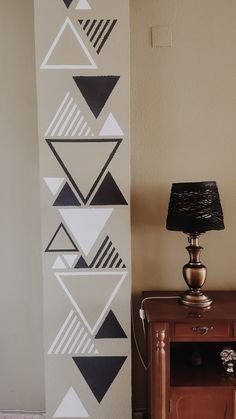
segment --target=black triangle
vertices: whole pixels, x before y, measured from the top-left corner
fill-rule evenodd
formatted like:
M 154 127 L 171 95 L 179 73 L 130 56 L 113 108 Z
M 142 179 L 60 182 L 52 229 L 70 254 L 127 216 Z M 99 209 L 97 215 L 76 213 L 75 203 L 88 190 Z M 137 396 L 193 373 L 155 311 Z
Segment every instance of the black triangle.
M 98 356 L 94 357 L 73 357 L 73 359 L 83 376 L 94 395 L 99 403 L 100 403 L 106 393 L 114 380 L 125 361 L 127 357 L 125 356 L 105 356 L 103 357 Z
M 67 8 L 69 8 L 73 0 L 63 0 L 63 1 Z
M 91 200 L 91 205 L 127 205 L 127 203 L 125 199 L 113 178 L 109 171 L 98 189 L 92 201 Z
M 80 206 L 80 204 L 74 193 L 67 182 L 66 182 L 60 193 L 57 197 L 53 205 L 54 206 Z
M 62 223 L 61 223 L 57 229 L 55 233 L 49 243 L 46 249 L 45 248 L 45 252 L 55 252 L 78 251 L 78 249 L 72 238 L 70 236 L 68 232 Z M 58 234 L 62 233 L 66 237 L 67 241 L 69 240 L 70 244 L 71 242 L 72 247 L 64 248 L 53 248 L 52 246 L 54 241 Z
M 80 25 L 82 25 L 83 21 L 84 20 L 79 19 L 78 22 L 79 20 Z
M 111 93 L 119 79 L 119 76 L 114 76 L 110 75 L 108 76 L 77 76 L 73 78 L 88 105 L 96 118 L 97 118 L 104 106 Z
M 104 322 L 95 337 L 95 339 L 116 338 L 127 338 L 126 334 L 125 333 L 117 319 L 113 312 L 110 310 Z
M 87 263 L 83 257 L 81 256 L 80 258 L 74 267 L 74 268 L 81 269 L 85 269 L 90 267 L 87 264 Z

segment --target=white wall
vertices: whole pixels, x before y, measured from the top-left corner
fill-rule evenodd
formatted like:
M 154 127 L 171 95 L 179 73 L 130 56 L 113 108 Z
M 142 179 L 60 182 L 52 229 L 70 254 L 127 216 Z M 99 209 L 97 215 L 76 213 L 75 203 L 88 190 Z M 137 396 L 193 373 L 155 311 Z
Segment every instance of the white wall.
M 36 106 L 34 49 L 33 0 L 0 0 L 0 78 L 1 82 L 0 107 L 1 146 L 0 159 L 1 202 L 0 213 L 1 220 L 0 247 L 1 275 L 0 300 L 0 409 L 20 409 L 39 410 L 44 409 L 42 310 L 41 240 L 40 235 L 39 188 Z

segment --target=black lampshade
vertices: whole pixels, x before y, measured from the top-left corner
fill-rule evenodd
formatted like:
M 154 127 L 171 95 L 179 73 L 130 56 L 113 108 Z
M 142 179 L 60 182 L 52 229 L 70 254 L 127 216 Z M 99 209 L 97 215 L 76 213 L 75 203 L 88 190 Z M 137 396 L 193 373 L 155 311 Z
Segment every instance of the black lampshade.
M 215 181 L 211 181 L 207 182 L 199 182 L 177 183 L 172 184 L 171 194 L 169 204 L 166 228 L 170 230 L 182 231 L 186 233 L 202 233 L 211 230 L 221 230 L 225 228 L 224 226 L 223 215 L 218 189 Z

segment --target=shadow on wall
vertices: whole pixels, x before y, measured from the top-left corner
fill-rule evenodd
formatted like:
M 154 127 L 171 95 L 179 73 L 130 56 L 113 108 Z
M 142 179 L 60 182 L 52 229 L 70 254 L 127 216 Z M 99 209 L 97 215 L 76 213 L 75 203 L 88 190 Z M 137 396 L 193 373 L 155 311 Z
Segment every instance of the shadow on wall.
M 142 323 L 139 317 L 139 309 L 142 298 L 142 290 L 149 289 L 148 280 L 150 277 L 153 284 L 153 277 L 157 277 L 156 286 L 158 290 L 158 276 L 162 276 L 165 261 L 162 260 L 162 255 L 165 251 L 165 244 L 163 241 L 163 235 L 159 232 L 165 229 L 166 217 L 168 205 L 169 193 L 168 188 L 163 186 L 156 188 L 148 186 L 143 188 L 132 186 L 131 195 L 132 257 L 132 274 L 133 282 L 132 305 L 133 314 L 132 335 L 132 360 L 133 369 L 132 374 L 133 404 L 133 414 L 135 419 L 147 413 L 148 404 L 147 391 L 147 367 L 146 344 L 142 328 Z

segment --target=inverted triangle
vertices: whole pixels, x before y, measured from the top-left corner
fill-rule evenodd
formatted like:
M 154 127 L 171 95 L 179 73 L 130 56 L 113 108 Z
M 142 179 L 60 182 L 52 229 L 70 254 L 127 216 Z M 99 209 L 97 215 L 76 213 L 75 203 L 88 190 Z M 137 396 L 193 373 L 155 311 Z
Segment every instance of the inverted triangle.
M 47 247 L 44 252 L 57 252 L 74 251 L 78 251 L 78 249 L 74 241 L 70 236 L 68 232 L 64 226 L 63 223 L 61 223 L 54 234 Z
M 55 272 L 56 277 L 64 291 L 89 331 L 89 332 L 93 334 L 97 328 L 111 304 L 123 282 L 128 272 L 123 272 L 119 271 L 115 272 L 93 272 L 87 271 L 85 272 Z M 96 304 L 93 300 L 94 290 L 100 290 L 96 294 Z
M 46 139 L 46 141 L 54 155 L 81 199 L 83 203 L 87 203 L 90 197 L 114 156 L 122 140 L 123 139 L 103 139 L 99 140 L 95 139 L 86 140 L 78 139 L 74 140 L 70 139 L 66 140 Z
M 63 0 L 63 1 L 67 8 L 69 8 L 73 0 Z
M 56 194 L 64 180 L 64 178 L 58 177 L 57 178 L 53 177 L 45 177 L 44 179 L 48 187 L 52 193 L 53 195 L 57 195 Z
M 77 394 L 73 388 L 74 387 L 70 387 L 65 396 L 61 402 L 53 416 L 55 418 L 89 418 L 88 412 L 87 411 L 83 405 Z
M 86 256 L 88 255 L 93 246 L 111 215 L 114 208 L 101 208 L 97 209 L 93 208 L 80 208 L 78 209 L 58 209 L 62 217 L 69 229 L 79 246 Z
M 127 357 L 125 356 L 101 356 L 97 357 L 72 357 L 75 363 L 79 369 L 94 395 L 98 402 L 100 403 L 110 387 L 117 375 L 125 361 Z
M 64 255 L 63 256 L 70 268 L 71 267 L 72 267 L 74 263 L 77 258 L 77 255 L 73 255 L 72 253 L 72 255 L 68 254 L 67 256 L 66 254 Z
M 49 50 L 44 59 L 40 68 L 45 69 L 93 69 L 97 68 L 96 64 L 75 27 L 72 23 L 68 16 L 56 36 Z
M 107 75 L 109 76 L 77 76 L 73 78 L 76 84 L 83 96 L 89 107 L 93 113 L 96 118 L 98 117 L 108 99 L 112 92 L 119 79 L 119 76 Z

